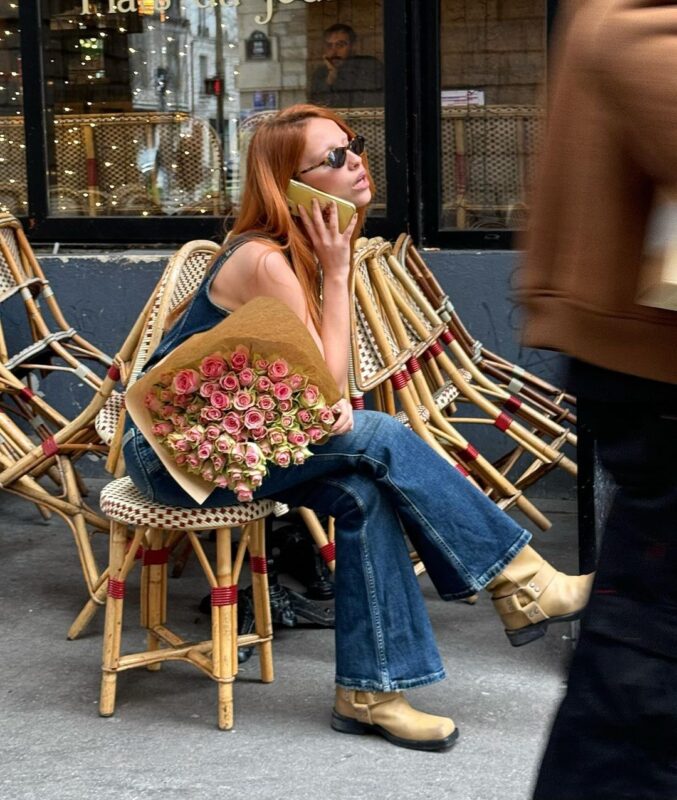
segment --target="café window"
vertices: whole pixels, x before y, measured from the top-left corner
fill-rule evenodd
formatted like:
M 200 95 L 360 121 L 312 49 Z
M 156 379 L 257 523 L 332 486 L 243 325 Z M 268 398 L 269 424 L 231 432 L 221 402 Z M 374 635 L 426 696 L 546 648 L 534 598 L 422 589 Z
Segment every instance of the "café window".
M 247 143 L 258 122 L 276 110 L 300 101 L 335 107 L 366 140 L 377 191 L 371 214 L 383 216 L 386 210 L 384 84 L 383 0 L 228 0 L 76 0 L 43 0 L 42 7 L 46 96 L 50 216 L 112 217 L 227 216 L 237 211 L 244 174 Z M 21 74 L 16 49 L 3 47 L 3 68 Z M 0 105 L 4 115 L 15 117 L 20 126 L 20 93 L 12 106 Z M 17 39 L 16 19 L 6 26 Z M 20 181 L 22 166 L 11 167 Z
M 22 64 L 20 50 L 20 32 L 18 16 L 18 0 L 14 2 L 0 2 L 0 211 L 21 215 L 27 212 L 26 183 L 26 161 L 23 117 Z
M 441 128 L 441 189 L 439 227 L 443 230 L 512 230 L 524 227 L 528 214 L 527 197 L 537 158 L 544 125 L 544 92 L 546 69 L 547 4 L 541 0 L 441 0 L 440 50 Z

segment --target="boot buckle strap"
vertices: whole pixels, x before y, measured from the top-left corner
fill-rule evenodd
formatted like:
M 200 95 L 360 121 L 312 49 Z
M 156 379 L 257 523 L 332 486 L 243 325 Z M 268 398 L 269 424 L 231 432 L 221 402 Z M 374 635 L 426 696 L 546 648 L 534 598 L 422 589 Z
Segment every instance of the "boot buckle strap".
M 521 608 L 522 613 L 526 616 L 530 624 L 534 624 L 540 622 L 549 618 L 547 614 L 545 614 L 538 603 L 534 601 Z
M 544 562 L 534 576 L 529 580 L 527 584 L 520 587 L 525 593 L 534 600 L 538 598 L 548 587 L 556 575 L 556 570 L 549 563 Z
M 493 601 L 496 611 L 501 615 L 505 615 L 517 612 L 521 612 L 523 608 L 516 595 L 511 595 L 501 598 L 494 598 Z

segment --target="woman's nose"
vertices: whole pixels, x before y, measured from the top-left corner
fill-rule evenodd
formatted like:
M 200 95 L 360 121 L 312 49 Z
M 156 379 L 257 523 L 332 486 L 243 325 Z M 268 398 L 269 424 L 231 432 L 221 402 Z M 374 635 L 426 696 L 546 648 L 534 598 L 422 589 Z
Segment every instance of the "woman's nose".
M 347 161 L 349 169 L 354 169 L 362 165 L 362 160 L 361 155 L 358 155 L 348 149 L 347 154 Z

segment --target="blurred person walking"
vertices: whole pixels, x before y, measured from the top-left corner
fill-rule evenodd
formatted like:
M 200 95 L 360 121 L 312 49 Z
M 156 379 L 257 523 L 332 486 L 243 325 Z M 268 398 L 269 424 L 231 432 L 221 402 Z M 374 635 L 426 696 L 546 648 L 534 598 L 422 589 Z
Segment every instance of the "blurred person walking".
M 659 203 L 677 218 L 677 4 L 644 0 L 590 0 L 568 4 L 556 54 L 556 66 L 545 150 L 535 195 L 519 292 L 525 311 L 524 344 L 562 351 L 570 356 L 570 388 L 577 393 L 601 462 L 617 486 L 603 534 L 596 579 L 571 667 L 567 692 L 553 724 L 533 796 L 534 800 L 675 800 L 677 796 L 677 311 L 648 307 L 636 301 L 642 278 L 645 244 Z

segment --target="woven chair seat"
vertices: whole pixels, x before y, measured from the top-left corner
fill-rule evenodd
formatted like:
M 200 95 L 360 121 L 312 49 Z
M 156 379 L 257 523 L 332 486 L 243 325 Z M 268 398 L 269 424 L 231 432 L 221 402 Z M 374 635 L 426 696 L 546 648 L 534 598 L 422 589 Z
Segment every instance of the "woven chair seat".
M 419 404 L 416 408 L 419 416 L 423 422 L 427 422 L 430 416 L 429 410 L 423 405 Z M 406 414 L 403 410 L 394 414 L 394 419 L 395 419 L 407 427 L 411 427 L 411 425 Z
M 101 491 L 100 502 L 102 511 L 111 519 L 131 525 L 139 526 L 144 525 L 157 528 L 172 529 L 205 530 L 222 527 L 232 527 L 242 525 L 262 518 L 274 512 L 276 504 L 271 500 L 263 499 L 231 506 L 211 508 L 184 508 L 164 505 L 153 502 L 142 495 L 133 484 L 130 478 L 124 477 L 110 483 Z
M 122 392 L 113 391 L 106 401 L 106 402 L 95 418 L 95 430 L 105 445 L 109 445 L 112 443 L 120 416 L 124 403 L 124 396 Z

